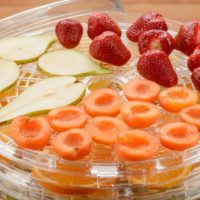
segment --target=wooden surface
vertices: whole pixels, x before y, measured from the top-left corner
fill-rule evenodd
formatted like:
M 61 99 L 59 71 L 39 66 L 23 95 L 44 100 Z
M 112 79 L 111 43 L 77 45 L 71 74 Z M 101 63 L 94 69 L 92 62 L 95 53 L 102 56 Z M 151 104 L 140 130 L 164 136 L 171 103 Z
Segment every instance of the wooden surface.
M 147 11 L 156 11 L 162 13 L 165 17 L 181 21 L 186 21 L 194 19 L 200 19 L 200 0 L 121 0 L 122 3 L 126 11 L 129 12 L 143 13 Z M 2 18 L 30 8 L 38 6 L 47 3 L 54 2 L 54 0 L 0 0 L 0 18 Z

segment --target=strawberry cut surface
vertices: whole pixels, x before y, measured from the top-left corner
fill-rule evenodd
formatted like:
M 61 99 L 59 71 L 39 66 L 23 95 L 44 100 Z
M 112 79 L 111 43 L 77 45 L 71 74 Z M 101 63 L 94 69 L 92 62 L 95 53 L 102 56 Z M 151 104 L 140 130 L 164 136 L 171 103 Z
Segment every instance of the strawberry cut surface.
M 138 40 L 138 47 L 141 54 L 144 53 L 149 50 L 156 49 L 161 50 L 169 54 L 173 51 L 174 47 L 174 40 L 172 36 L 166 31 L 160 30 L 153 30 L 155 29 L 147 31 L 146 31 L 140 35 L 139 39 Z

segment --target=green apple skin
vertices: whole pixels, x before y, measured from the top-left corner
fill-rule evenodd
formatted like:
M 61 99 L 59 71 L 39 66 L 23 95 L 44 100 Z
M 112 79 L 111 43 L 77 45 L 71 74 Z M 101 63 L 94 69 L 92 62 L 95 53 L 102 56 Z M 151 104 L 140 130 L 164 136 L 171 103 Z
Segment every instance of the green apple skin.
M 0 90 L 0 94 L 1 94 L 8 90 L 14 86 L 15 86 L 18 80 L 16 80 L 16 81 L 2 90 Z
M 10 85 L 2 90 L 0 90 L 0 94 L 4 93 L 6 91 L 15 86 L 18 80 L 17 80 Z M 20 71 L 19 78 L 21 74 L 21 73 Z
M 7 195 L 6 199 L 9 200 L 17 200 L 17 199 L 11 196 Z
M 78 77 L 76 78 L 87 76 L 98 75 L 111 74 L 113 71 L 109 69 L 103 68 L 99 69 L 101 70 L 95 71 L 94 71 L 83 73 L 78 74 L 74 75 L 67 74 L 65 75 L 71 76 Z M 37 66 L 38 70 L 39 71 L 43 74 L 49 77 L 52 77 L 59 76 L 59 75 L 56 75 L 52 74 L 48 72 L 43 69 L 41 69 L 39 65 Z M 60 75 L 60 76 L 62 76 L 64 75 Z

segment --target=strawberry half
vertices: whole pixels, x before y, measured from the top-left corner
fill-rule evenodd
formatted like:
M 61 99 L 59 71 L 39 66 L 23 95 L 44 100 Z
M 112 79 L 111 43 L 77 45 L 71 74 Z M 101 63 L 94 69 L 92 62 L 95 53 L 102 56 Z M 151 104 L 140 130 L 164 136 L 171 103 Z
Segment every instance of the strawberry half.
M 61 44 L 66 48 L 72 48 L 76 47 L 79 43 L 81 39 L 83 33 L 83 29 L 81 24 L 77 21 L 73 19 L 65 19 L 61 21 L 56 25 L 56 27 L 55 31 L 58 39 Z
M 191 21 L 186 23 L 181 26 L 177 35 L 175 38 L 175 48 L 180 51 L 189 56 L 190 55 L 191 55 L 197 46 L 199 43 L 200 45 L 200 25 L 198 21 Z
M 110 16 L 105 13 L 100 12 L 96 12 L 91 15 L 88 20 L 88 31 L 87 29 L 88 36 L 92 39 L 93 39 L 97 36 L 106 31 L 110 31 L 115 32 L 120 38 L 121 34 L 121 31 L 119 27 Z
M 162 15 L 158 13 L 153 12 L 149 12 L 147 13 L 146 13 L 142 16 L 137 19 L 128 29 L 127 31 L 127 35 L 128 39 L 134 42 L 137 42 L 140 35 L 144 32 L 152 29 L 167 30 L 168 28 L 166 23 Z
M 127 48 L 123 43 L 119 36 L 112 32 L 108 31 L 106 31 L 100 35 L 96 37 L 95 37 L 90 46 L 89 51 L 91 55 L 92 56 L 96 59 L 100 60 L 101 61 L 106 62 L 110 64 L 119 66 L 123 65 L 130 59 L 131 55 L 130 51 Z
M 146 31 L 139 36 L 138 43 L 138 47 L 141 54 L 142 54 L 149 50 L 156 49 L 161 50 L 169 54 L 173 51 L 174 47 L 174 40 L 172 36 L 166 31 L 160 30 L 148 30 L 150 31 Z
M 169 59 L 167 54 L 165 52 L 158 50 L 150 50 L 145 53 L 141 55 L 138 61 L 137 65 L 137 69 L 139 73 L 140 74 L 145 78 L 155 82 L 162 86 L 167 87 L 171 87 L 177 85 L 178 80 L 177 75 Z
M 191 78 L 192 81 L 195 87 L 199 92 L 200 90 L 200 67 L 196 68 L 195 68 L 192 73 Z
M 196 68 L 200 67 L 200 46 L 197 46 L 197 47 L 193 53 L 193 54 L 190 55 L 187 62 L 188 66 L 188 68 L 192 71 Z

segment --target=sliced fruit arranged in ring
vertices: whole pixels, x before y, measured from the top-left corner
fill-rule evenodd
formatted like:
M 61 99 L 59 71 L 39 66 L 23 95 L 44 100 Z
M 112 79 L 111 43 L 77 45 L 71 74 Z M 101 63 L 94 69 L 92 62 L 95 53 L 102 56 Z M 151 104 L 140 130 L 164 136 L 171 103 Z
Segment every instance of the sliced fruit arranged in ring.
M 144 128 L 148 127 L 157 122 L 160 118 L 160 112 L 159 108 L 155 105 L 147 102 L 141 101 L 131 101 L 124 103 L 121 107 L 121 114 L 122 118 L 130 127 L 137 128 Z
M 167 148 L 172 149 L 170 150 L 182 151 L 188 148 L 192 147 L 198 143 L 200 136 L 199 138 L 199 133 L 197 128 L 194 125 L 185 123 L 183 122 L 173 122 L 175 123 L 170 123 L 161 127 L 160 134 L 160 140 L 161 144 Z
M 157 98 L 159 94 L 160 90 L 160 86 L 154 82 L 149 80 L 141 79 L 137 79 L 139 80 L 131 80 L 127 82 L 124 86 L 124 94 L 128 100 L 138 100 L 150 102 L 154 102 Z
M 45 53 L 48 49 L 56 40 L 55 35 L 38 35 L 40 36 L 24 37 L 17 37 L 1 39 L 0 42 L 0 57 L 6 59 L 8 59 L 14 61 L 18 64 L 22 64 L 32 62 L 37 60 L 39 56 L 40 56 Z
M 13 61 L 2 59 L 0 59 L 0 92 L 2 92 L 9 88 L 10 87 L 14 84 L 15 84 L 20 74 L 20 71 L 18 66 Z
M 25 116 L 19 116 L 12 121 L 10 128 L 10 135 L 17 144 L 21 147 L 35 150 L 40 149 L 47 145 L 49 143 L 52 133 L 51 127 L 45 117 L 36 117 L 31 119 Z
M 75 106 L 64 106 L 66 107 L 57 108 L 53 110 L 52 110 L 48 113 L 47 118 L 51 126 L 55 131 L 59 132 L 74 128 L 83 128 L 86 124 L 88 120 L 87 114 L 85 113 L 83 108 Z
M 122 132 L 118 135 L 116 148 L 116 152 L 119 158 L 123 160 L 136 161 L 140 161 L 144 160 L 149 159 L 156 155 L 158 151 L 159 147 L 159 140 L 157 136 L 153 133 L 141 130 L 140 130 L 134 129 L 136 130 L 130 130 Z
M 178 112 L 182 110 L 182 109 L 192 105 L 197 104 L 198 98 L 198 96 L 196 92 L 195 91 L 182 87 L 178 87 L 178 86 L 176 87 L 172 87 L 161 92 L 158 98 L 158 100 L 161 106 L 165 109 L 170 112 Z
M 97 142 L 95 143 L 106 144 L 115 144 L 118 134 L 124 131 L 129 129 L 127 125 L 121 120 L 117 118 L 101 116 L 100 117 L 96 117 L 91 120 L 87 127 L 87 131 L 91 134 L 93 141 Z
M 122 100 L 118 93 L 111 89 L 107 88 L 101 88 L 103 89 L 98 89 L 94 91 L 84 98 L 84 107 L 86 111 L 89 115 L 93 117 L 98 116 L 109 116 L 114 117 L 118 115 L 120 111 L 120 107 L 122 104 Z
M 76 81 L 74 77 L 61 76 L 63 77 L 57 77 L 45 79 L 34 84 L 29 87 L 21 94 L 14 100 L 9 104 L 4 107 L 0 110 L 0 122 L 4 122 L 12 119 L 20 115 L 29 114 L 39 114 L 45 113 L 50 110 L 59 107 L 67 105 L 74 104 L 78 103 L 83 96 L 85 92 L 85 86 L 81 83 Z
M 195 125 L 200 131 L 200 105 L 198 104 L 196 105 L 195 105 L 188 107 L 184 109 L 180 112 L 180 120 L 184 122 L 189 123 Z
M 58 75 L 82 76 L 92 75 L 99 74 L 104 74 L 111 73 L 112 71 L 108 69 L 100 67 L 99 65 L 95 63 L 87 56 L 77 51 L 73 50 L 69 50 L 65 49 L 67 50 L 57 50 L 50 52 L 47 53 L 40 57 L 38 61 L 38 69 L 43 73 L 51 76 Z
M 39 71 L 48 76 L 60 76 L 40 81 L 32 85 L 17 97 L 11 103 L 0 109 L 0 123 L 13 119 L 8 133 L 19 147 L 34 150 L 40 150 L 46 146 L 43 150 L 48 152 L 50 156 L 55 153 L 62 159 L 69 160 L 62 164 L 56 163 L 58 171 L 47 171 L 33 167 L 32 176 L 46 189 L 54 193 L 73 195 L 85 195 L 95 192 L 95 188 L 107 187 L 114 188 L 117 178 L 106 178 L 101 182 L 94 166 L 86 164 L 91 161 L 91 154 L 93 163 L 102 162 L 107 163 L 114 160 L 121 161 L 143 161 L 149 159 L 153 159 L 155 155 L 160 156 L 163 152 L 159 151 L 160 143 L 165 147 L 163 151 L 170 152 L 167 150 L 183 151 L 199 143 L 200 136 L 198 130 L 200 130 L 200 105 L 196 105 L 198 100 L 198 93 L 182 87 L 174 87 L 178 82 L 178 78 L 170 60 L 169 55 L 175 47 L 186 55 L 191 55 L 188 59 L 188 67 L 192 72 L 191 78 L 196 88 L 200 91 L 200 83 L 199 48 L 200 25 L 198 21 L 189 22 L 182 25 L 175 39 L 167 32 L 168 27 L 162 15 L 152 12 L 146 13 L 135 21 L 128 29 L 126 33 L 129 40 L 137 42 L 141 55 L 138 60 L 137 67 L 138 73 L 148 80 L 130 80 L 124 87 L 124 94 L 128 102 L 123 103 L 122 98 L 113 88 L 120 89 L 113 84 L 115 79 L 92 77 L 97 81 L 88 88 L 91 93 L 84 98 L 83 107 L 71 106 L 78 103 L 83 97 L 85 93 L 85 85 L 72 76 L 85 76 L 107 74 L 114 71 L 100 66 L 107 65 L 123 66 L 131 57 L 131 52 L 120 37 L 122 33 L 118 24 L 114 22 L 112 18 L 105 13 L 98 12 L 91 15 L 88 21 L 88 36 L 93 40 L 89 47 L 89 54 L 100 63 L 78 51 L 69 49 L 74 48 L 79 44 L 83 34 L 82 24 L 72 19 L 65 19 L 58 23 L 55 31 L 60 44 L 67 49 L 52 50 L 44 54 L 56 40 L 54 35 L 9 38 L 0 40 L 0 88 L 0 92 L 14 84 L 18 78 L 20 71 L 17 64 L 24 64 L 38 60 L 37 65 Z M 182 185 L 182 179 L 190 173 L 192 166 L 190 165 L 158 173 L 154 177 L 146 165 L 145 183 L 152 189 L 166 189 Z M 164 117 L 170 113 L 165 112 L 161 120 L 161 110 L 153 102 L 157 100 L 163 108 L 171 112 L 180 112 L 180 122 L 169 123 Z M 160 131 L 160 137 L 154 132 L 135 129 L 132 128 L 147 128 L 155 124 L 159 121 L 165 122 Z M 136 175 L 128 180 L 131 184 L 144 184 L 143 180 Z M 26 114 L 42 114 L 50 111 L 47 116 L 28 118 Z M 79 166 L 75 161 L 82 159 L 86 166 Z M 57 134 L 52 140 L 52 145 L 50 142 L 53 130 Z M 160 85 L 170 88 L 160 92 Z M 151 169 L 156 169 L 157 160 L 152 164 Z M 128 73 L 119 75 L 125 78 L 130 77 Z M 162 163 L 160 159 L 159 165 L 167 169 Z M 25 78 L 30 74 L 34 76 L 36 75 L 28 72 Z M 95 157 L 93 153 L 93 144 L 95 148 Z M 118 75 L 118 69 L 113 76 Z M 24 65 L 22 71 L 28 66 Z M 96 154 L 96 150 L 101 152 Z M 138 162 L 139 165 L 144 162 Z M 177 120 L 174 116 L 173 120 Z
M 77 160 L 82 158 L 89 154 L 90 151 L 92 147 L 92 139 L 90 135 L 86 130 L 82 129 L 70 129 L 70 130 L 63 132 L 59 133 L 53 140 L 52 143 L 53 150 L 61 157 L 65 159 L 72 160 Z

